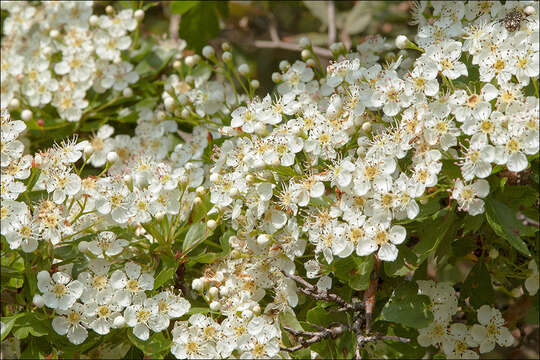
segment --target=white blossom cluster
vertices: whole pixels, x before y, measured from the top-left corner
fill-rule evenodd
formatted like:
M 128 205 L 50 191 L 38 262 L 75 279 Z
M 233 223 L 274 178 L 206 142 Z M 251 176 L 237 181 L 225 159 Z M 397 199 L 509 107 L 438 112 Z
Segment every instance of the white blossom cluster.
M 499 310 L 483 304 L 477 311 L 478 323 L 471 326 L 457 322 L 452 322 L 452 316 L 458 312 L 458 299 L 455 291 L 449 283 L 418 280 L 419 294 L 426 295 L 431 299 L 430 309 L 434 316 L 434 320 L 428 327 L 419 329 L 418 343 L 423 347 L 434 346 L 440 347 L 448 358 L 457 359 L 478 359 L 479 355 L 473 348 L 477 348 L 480 353 L 490 352 L 495 348 L 495 344 L 502 346 L 510 346 L 514 343 L 514 339 L 508 328 L 504 327 L 505 322 Z
M 15 100 L 16 103 L 36 108 L 50 104 L 55 108 L 62 119 L 72 122 L 79 121 L 84 111 L 89 105 L 86 95 L 90 88 L 97 93 L 102 93 L 109 89 L 120 92 L 139 80 L 139 76 L 133 69 L 133 65 L 121 57 L 122 52 L 130 47 L 133 41 L 130 35 L 138 26 L 133 10 L 127 9 L 111 15 L 93 15 L 93 1 L 51 2 L 41 2 L 38 6 L 25 1 L 2 2 L 2 9 L 9 12 L 3 27 L 1 71 L 2 82 L 0 100 L 5 106 Z
M 151 297 L 147 297 L 146 291 L 153 290 L 154 284 L 154 279 L 152 275 L 141 271 L 141 266 L 128 261 L 123 268 L 115 270 L 109 275 L 111 264 L 108 260 L 94 259 L 89 263 L 88 270 L 79 274 L 77 280 L 73 280 L 69 275 L 61 271 L 55 272 L 52 276 L 46 271 L 41 271 L 37 276 L 37 285 L 42 294 L 34 295 L 34 303 L 40 306 L 44 305 L 55 310 L 57 315 L 52 321 L 52 327 L 59 335 L 66 335 L 70 342 L 77 345 L 83 343 L 89 334 L 87 329 L 91 329 L 98 334 L 105 335 L 109 333 L 112 328 L 118 328 L 126 326 L 133 328 L 133 334 L 143 341 L 149 338 L 150 331 L 160 332 L 169 327 L 171 319 L 180 317 L 189 311 L 191 305 L 186 299 L 168 290 L 163 291 Z

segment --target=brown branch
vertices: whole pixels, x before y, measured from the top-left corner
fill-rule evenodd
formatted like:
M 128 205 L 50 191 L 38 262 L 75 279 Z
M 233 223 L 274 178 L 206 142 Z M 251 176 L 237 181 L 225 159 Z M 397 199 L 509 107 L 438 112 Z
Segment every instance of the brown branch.
M 533 226 L 539 228 L 540 228 L 540 222 L 533 220 L 525 216 L 523 213 L 519 212 L 516 214 L 516 218 L 520 221 L 521 221 L 524 226 Z
M 285 347 L 281 347 L 281 350 L 289 352 L 294 352 L 304 348 L 308 347 L 312 344 L 319 342 L 326 338 L 330 338 L 334 339 L 350 329 L 344 324 L 340 323 L 338 325 L 328 328 L 321 327 L 314 324 L 309 324 L 321 330 L 317 332 L 304 331 L 300 331 L 284 326 L 283 328 L 288 331 L 297 338 L 300 344 L 290 348 Z
M 304 288 L 298 288 L 301 292 L 318 300 L 323 300 L 337 303 L 342 309 L 347 310 L 355 310 L 359 307 L 347 302 L 342 298 L 339 295 L 320 290 L 317 286 L 312 285 L 301 277 L 293 274 L 288 274 L 282 271 L 283 274 L 287 277 L 294 280 L 300 284 L 304 286 Z
M 300 51 L 302 50 L 298 44 L 290 43 L 282 41 L 274 41 L 258 40 L 254 40 L 254 46 L 260 48 L 276 48 L 294 51 Z M 312 48 L 313 52 L 319 56 L 327 58 L 332 58 L 332 54 L 330 50 L 324 48 L 313 46 Z
M 336 34 L 335 13 L 335 5 L 333 0 L 329 0 L 331 1 L 328 1 L 328 44 L 329 46 L 335 42 L 336 40 Z
M 366 334 L 369 334 L 371 327 L 371 320 L 373 311 L 375 304 L 375 298 L 377 289 L 378 281 L 378 270 L 380 263 L 380 261 L 376 255 L 375 260 L 373 271 L 371 275 L 370 283 L 368 288 L 364 294 L 364 301 L 366 320 Z

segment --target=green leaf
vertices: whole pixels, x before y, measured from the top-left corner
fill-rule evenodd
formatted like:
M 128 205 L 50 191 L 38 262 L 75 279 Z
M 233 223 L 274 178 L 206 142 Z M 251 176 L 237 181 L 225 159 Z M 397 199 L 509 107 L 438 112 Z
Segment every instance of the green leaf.
M 405 282 L 394 290 L 393 294 L 383 308 L 381 314 L 381 319 L 417 329 L 427 327 L 433 320 L 433 315 L 428 309 L 430 302 L 429 297 L 417 294 L 418 288 L 415 282 Z
M 466 216 L 463 222 L 464 226 L 463 227 L 463 233 L 464 235 L 470 233 L 476 233 L 480 228 L 484 222 L 484 216 L 485 215 L 481 214 L 480 215 L 472 216 Z
M 411 269 L 407 264 L 413 266 L 417 263 L 417 258 L 415 254 L 407 247 L 403 245 L 403 246 L 398 247 L 399 251 L 398 257 L 395 261 L 391 262 L 384 262 L 384 267 L 385 273 L 389 276 L 403 276 L 411 272 L 414 268 Z
M 300 323 L 297 319 L 295 313 L 291 311 L 282 311 L 284 312 L 280 312 L 279 317 L 278 315 L 279 322 L 282 326 L 286 326 L 293 329 L 300 331 L 303 330 L 303 329 Z
M 353 256 L 354 261 L 356 266 L 352 271 L 348 283 L 351 288 L 355 290 L 365 290 L 369 287 L 371 271 L 372 271 L 374 263 L 374 259 L 373 255 L 370 255 L 366 257 L 357 257 Z
M 206 238 L 206 225 L 203 223 L 192 224 L 185 237 L 182 248 L 182 253 L 187 253 L 194 249 L 198 245 Z
M 505 204 L 491 198 L 485 198 L 486 210 L 486 217 L 489 224 L 496 234 L 509 242 L 511 246 L 523 254 L 529 256 L 531 256 L 526 244 L 518 235 L 521 227 L 522 227 L 516 218 L 516 213 Z
M 220 30 L 218 18 L 219 18 L 219 13 L 216 4 L 219 2 L 211 1 L 199 2 L 189 10 L 189 14 L 184 15 L 180 24 L 179 33 L 180 38 L 185 39 L 189 47 L 199 52 L 207 44 L 209 40 L 217 36 Z
M 154 284 L 154 290 L 158 289 L 171 280 L 172 280 L 176 272 L 177 268 L 177 266 L 173 267 L 170 267 L 163 270 L 159 273 L 155 279 Z
M 418 266 L 426 260 L 428 256 L 436 250 L 439 244 L 453 224 L 455 219 L 454 214 L 449 213 L 442 219 L 439 218 L 422 224 L 421 233 L 421 241 L 413 247 L 413 252 L 419 256 L 415 266 Z M 437 232 L 433 230 L 437 228 Z
M 23 313 L 23 316 L 17 318 L 14 327 L 13 335 L 20 340 L 26 338 L 30 334 L 36 337 L 39 337 L 48 335 L 50 328 L 46 325 L 49 325 L 47 318 L 44 314 L 34 313 Z
M 170 3 L 170 9 L 171 13 L 175 14 L 179 14 L 181 15 L 185 13 L 191 9 L 199 3 L 201 1 L 192 1 L 184 0 L 182 1 L 174 1 Z
M 141 350 L 144 354 L 148 356 L 153 355 L 153 357 L 158 354 L 162 353 L 170 348 L 172 341 L 164 337 L 163 333 L 155 333 L 150 336 L 148 340 L 144 341 L 140 340 L 133 334 L 131 329 L 127 331 L 127 336 L 131 343 Z
M 494 290 L 492 286 L 491 277 L 483 261 L 479 261 L 470 271 L 463 285 L 462 292 L 463 298 L 469 297 L 469 302 L 474 308 L 478 308 L 482 305 L 492 303 L 495 295 Z
M 3 317 L 2 316 L 1 321 L 3 325 L 1 329 L 0 341 L 3 341 L 6 337 L 11 331 L 17 319 L 26 314 L 24 313 L 19 313 L 9 317 Z

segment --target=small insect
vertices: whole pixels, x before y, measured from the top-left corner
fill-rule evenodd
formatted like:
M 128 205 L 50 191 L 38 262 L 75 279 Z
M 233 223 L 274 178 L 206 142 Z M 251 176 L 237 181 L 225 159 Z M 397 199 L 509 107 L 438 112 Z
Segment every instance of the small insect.
M 506 15 L 500 22 L 502 22 L 507 30 L 507 31 L 512 32 L 513 32 L 519 29 L 522 21 L 527 21 L 530 19 L 527 19 L 527 15 L 525 14 L 520 10 L 516 8 L 515 8 Z

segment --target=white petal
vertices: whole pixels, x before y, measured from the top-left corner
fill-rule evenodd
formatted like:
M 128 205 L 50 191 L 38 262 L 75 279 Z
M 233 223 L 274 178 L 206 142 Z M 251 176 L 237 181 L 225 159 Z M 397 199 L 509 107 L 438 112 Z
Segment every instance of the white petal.
M 394 225 L 391 229 L 389 233 L 390 237 L 390 241 L 394 244 L 398 245 L 402 243 L 405 240 L 406 236 L 406 229 L 402 226 L 398 225 Z
M 378 255 L 381 260 L 386 261 L 393 261 L 397 258 L 398 252 L 398 250 L 396 246 L 390 243 L 386 243 L 382 244 L 378 252 Z

